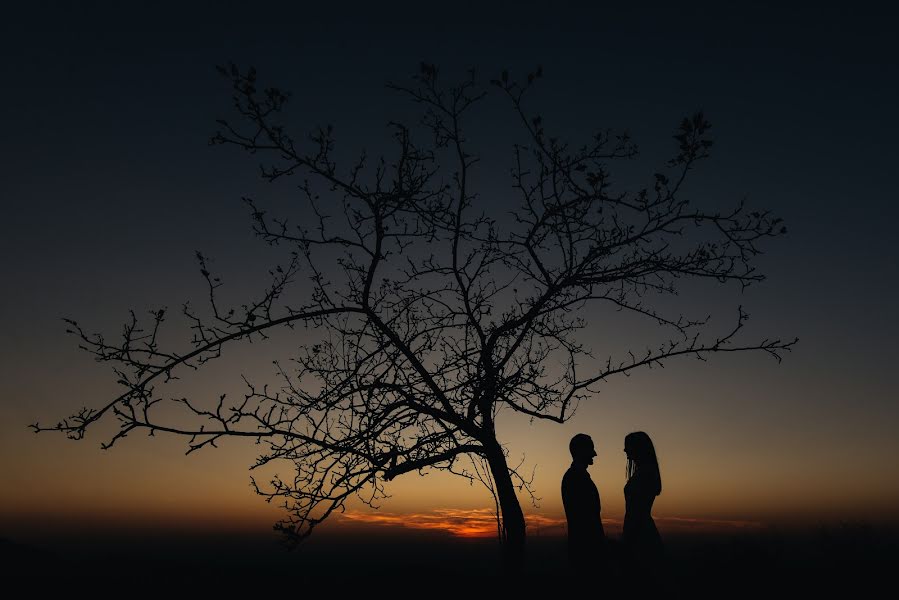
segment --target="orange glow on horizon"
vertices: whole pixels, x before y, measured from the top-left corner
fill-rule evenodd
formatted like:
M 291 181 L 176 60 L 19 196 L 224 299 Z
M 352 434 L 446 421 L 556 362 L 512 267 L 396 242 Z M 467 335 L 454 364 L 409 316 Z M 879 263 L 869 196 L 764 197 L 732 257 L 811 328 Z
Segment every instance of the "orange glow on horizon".
M 426 513 L 410 513 L 406 514 L 394 513 L 347 511 L 341 515 L 340 520 L 356 524 L 366 524 L 446 532 L 457 537 L 474 538 L 497 537 L 497 524 L 494 511 L 490 509 L 466 509 L 440 508 Z M 565 524 L 564 520 L 543 515 L 533 514 L 526 517 L 529 530 L 550 528 L 563 529 Z
M 441 508 L 428 512 L 404 513 L 368 512 L 348 510 L 337 519 L 344 524 L 369 525 L 444 532 L 456 537 L 469 538 L 487 538 L 497 536 L 497 525 L 494 512 L 490 509 L 468 509 Z M 761 530 L 765 525 L 758 521 L 690 518 L 680 517 L 655 517 L 656 524 L 663 533 L 714 533 Z M 529 534 L 566 535 L 566 520 L 562 517 L 533 513 L 525 516 Z M 619 535 L 623 521 L 618 518 L 602 518 L 608 534 Z

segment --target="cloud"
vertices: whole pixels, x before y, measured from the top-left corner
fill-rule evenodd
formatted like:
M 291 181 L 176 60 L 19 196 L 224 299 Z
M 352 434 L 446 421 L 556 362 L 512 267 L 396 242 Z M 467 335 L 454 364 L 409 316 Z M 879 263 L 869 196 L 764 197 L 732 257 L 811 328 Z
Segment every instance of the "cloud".
M 348 510 L 340 516 L 340 520 L 349 524 L 370 525 L 442 532 L 458 537 L 471 538 L 497 537 L 497 523 L 492 509 L 481 509 L 439 508 L 429 512 L 407 513 L 369 512 Z M 654 517 L 661 533 L 704 533 L 734 531 L 744 531 L 763 528 L 762 522 L 751 521 L 673 517 Z M 533 513 L 525 516 L 529 534 L 566 535 L 566 521 L 564 517 Z M 622 527 L 622 520 L 617 518 L 602 518 L 607 534 L 619 535 Z
M 407 513 L 403 514 L 376 512 L 347 511 L 340 516 L 342 520 L 360 524 L 368 524 L 447 532 L 457 537 L 480 538 L 497 536 L 497 524 L 494 511 L 490 509 L 466 509 L 440 508 L 427 513 Z M 559 532 L 564 532 L 565 520 L 539 514 L 526 515 L 526 521 L 529 532 L 543 531 L 549 529 Z
M 760 529 L 765 525 L 761 522 L 744 520 L 730 520 L 695 518 L 669 517 L 653 517 L 659 529 L 665 532 L 721 532 L 737 530 L 742 531 Z

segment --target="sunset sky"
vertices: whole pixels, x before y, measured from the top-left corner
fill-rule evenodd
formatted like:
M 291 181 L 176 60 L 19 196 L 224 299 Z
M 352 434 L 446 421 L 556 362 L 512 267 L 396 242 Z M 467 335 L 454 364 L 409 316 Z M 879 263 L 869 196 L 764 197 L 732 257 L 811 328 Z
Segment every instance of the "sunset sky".
M 262 186 L 253 157 L 206 143 L 230 105 L 230 88 L 213 67 L 229 61 L 257 67 L 263 82 L 293 91 L 292 117 L 299 130 L 330 122 L 347 153 L 383 143 L 386 121 L 413 114 L 383 84 L 413 75 L 422 59 L 438 64 L 450 78 L 475 65 L 488 79 L 504 68 L 519 76 L 542 64 L 540 110 L 559 132 L 574 139 L 602 126 L 629 130 L 643 151 L 626 176 L 647 180 L 675 148 L 670 137 L 682 116 L 703 109 L 717 143 L 692 180 L 690 193 L 700 201 L 728 208 L 740 200 L 783 217 L 790 233 L 769 243 L 757 264 L 769 279 L 741 294 L 739 289 L 691 288 L 676 305 L 715 315 L 726 328 L 740 303 L 749 312 L 748 335 L 801 339 L 780 365 L 762 353 L 713 356 L 707 363 L 688 358 L 608 382 L 566 425 L 539 423 L 505 412 L 498 432 L 513 462 L 535 471 L 536 508 L 521 498 L 533 528 L 558 529 L 562 515 L 559 483 L 570 462 L 567 441 L 578 431 L 593 436 L 599 457 L 591 470 L 610 526 L 623 518 L 624 435 L 646 430 L 656 443 L 664 488 L 653 509 L 662 532 L 692 527 L 741 528 L 769 523 L 899 519 L 899 389 L 893 371 L 899 332 L 896 235 L 899 98 L 895 31 L 884 15 L 820 8 L 806 14 L 762 3 L 742 3 L 734 12 L 638 7 L 569 8 L 545 3 L 511 3 L 491 11 L 481 3 L 451 3 L 444 10 L 413 2 L 405 9 L 343 8 L 263 8 L 235 2 L 203 10 L 144 3 L 105 9 L 37 2 L 6 14 L 0 27 L 3 61 L 0 262 L 0 538 L 59 527 L 265 531 L 281 514 L 251 491 L 247 469 L 257 455 L 252 444 L 237 440 L 186 457 L 184 440 L 133 435 L 105 452 L 99 430 L 78 443 L 53 433 L 33 434 L 27 424 L 56 421 L 83 406 L 98 405 L 118 393 L 113 374 L 77 348 L 60 318 L 75 317 L 89 329 L 116 333 L 132 307 L 138 312 L 204 298 L 194 251 L 210 255 L 237 295 L 258 289 L 278 253 L 254 238 L 242 195 L 276 203 L 291 195 L 291 186 Z M 379 513 L 355 503 L 333 528 L 367 522 L 444 529 L 459 535 L 489 535 L 492 498 L 466 481 L 437 472 L 392 481 Z M 274 380 L 271 360 L 290 356 L 297 333 L 285 332 L 264 343 L 235 351 L 179 383 L 181 391 L 201 399 L 242 393 L 241 373 L 257 381 Z M 494 105 L 470 134 L 497 167 L 477 174 L 484 196 L 501 208 L 508 188 L 508 114 Z M 585 314 L 596 347 L 623 350 L 643 339 L 612 311 Z

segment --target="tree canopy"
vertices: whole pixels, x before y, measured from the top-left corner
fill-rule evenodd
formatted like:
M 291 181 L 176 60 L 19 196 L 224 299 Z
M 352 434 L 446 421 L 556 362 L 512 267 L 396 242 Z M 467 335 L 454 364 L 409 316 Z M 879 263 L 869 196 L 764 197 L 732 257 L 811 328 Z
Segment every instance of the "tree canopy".
M 285 262 L 272 268 L 269 287 L 240 305 L 224 306 L 217 292 L 222 284 L 200 252 L 196 257 L 209 291 L 203 308 L 184 304 L 182 345 L 164 348 L 158 339 L 170 313 L 161 308 L 140 319 L 134 312 L 117 339 L 92 333 L 71 319 L 69 330 L 97 360 L 111 364 L 123 393 L 80 410 L 52 427 L 34 424 L 35 431 L 58 430 L 78 440 L 98 421 L 118 424 L 105 449 L 135 430 L 184 435 L 190 453 L 230 436 L 258 441 L 263 449 L 254 468 L 285 461 L 293 466 L 292 476 L 254 483 L 258 493 L 285 506 L 287 516 L 277 527 L 298 541 L 353 496 L 374 504 L 385 495 L 385 481 L 429 467 L 484 481 L 497 503 L 501 538 L 514 547 L 525 543 L 525 523 L 515 490 L 528 482 L 508 464 L 506 451 L 496 434 L 496 419 L 505 408 L 535 419 L 562 423 L 609 378 L 688 354 L 702 358 L 717 352 L 762 351 L 778 360 L 797 340 L 749 339 L 743 331 L 747 315 L 740 306 L 728 328 L 714 327 L 707 315 L 666 314 L 663 300 L 694 279 L 745 287 L 764 280 L 753 264 L 764 242 L 786 232 L 778 217 L 738 204 L 719 211 L 700 208 L 685 191 L 688 179 L 713 146 L 708 122 L 701 112 L 683 120 L 675 133 L 675 154 L 645 186 L 624 190 L 612 179 L 612 166 L 639 156 L 629 135 L 603 129 L 579 147 L 559 139 L 528 105 L 528 92 L 543 78 L 540 68 L 518 83 L 506 72 L 484 84 L 473 71 L 457 83 L 445 84 L 434 65 L 424 64 L 408 83 L 388 85 L 414 109 L 410 121 L 388 123 L 393 153 L 338 165 L 332 126 L 315 127 L 306 135 L 293 135 L 282 119 L 291 95 L 275 87 L 260 88 L 254 69 L 220 68 L 233 87 L 233 117 L 221 120 L 211 143 L 243 149 L 262 161 L 261 176 L 268 181 L 291 180 L 297 193 L 295 216 L 271 214 L 257 201 L 246 198 L 255 231 L 265 243 L 285 248 Z M 215 406 L 165 394 L 166 383 L 220 356 L 224 346 L 264 339 L 275 327 L 305 329 L 299 352 L 287 363 L 277 362 L 278 383 L 249 381 L 243 398 L 220 397 Z M 508 180 L 517 205 L 501 215 L 471 184 L 481 158 L 466 123 L 488 93 L 503 97 L 524 141 L 510 141 Z M 596 357 L 581 332 L 586 325 L 583 307 L 602 304 L 646 320 L 665 338 L 653 347 Z

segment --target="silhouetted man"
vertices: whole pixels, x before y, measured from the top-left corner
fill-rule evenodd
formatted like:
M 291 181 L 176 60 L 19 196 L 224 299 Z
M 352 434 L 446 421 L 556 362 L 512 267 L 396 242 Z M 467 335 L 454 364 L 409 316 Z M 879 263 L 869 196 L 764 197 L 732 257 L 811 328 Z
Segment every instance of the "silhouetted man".
M 605 546 L 605 536 L 600 517 L 601 506 L 599 493 L 586 468 L 593 463 L 593 458 L 597 456 L 592 439 L 587 434 L 577 434 L 571 440 L 569 446 L 573 461 L 562 481 L 562 498 L 568 524 L 568 540 L 569 560 L 573 566 L 596 568 Z

